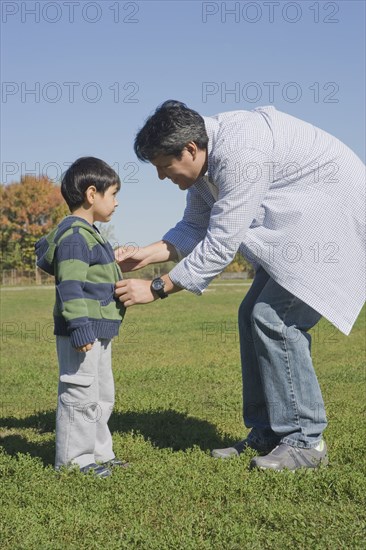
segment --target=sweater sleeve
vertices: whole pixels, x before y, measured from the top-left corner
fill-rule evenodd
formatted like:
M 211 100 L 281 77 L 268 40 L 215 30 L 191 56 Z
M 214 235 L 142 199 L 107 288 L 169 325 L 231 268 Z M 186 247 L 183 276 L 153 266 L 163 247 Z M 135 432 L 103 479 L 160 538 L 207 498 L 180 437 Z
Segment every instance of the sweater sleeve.
M 78 231 L 64 238 L 58 245 L 55 256 L 56 272 L 56 291 L 58 299 L 60 303 L 62 315 L 66 321 L 72 345 L 76 348 L 95 342 L 95 335 L 93 331 L 83 290 L 89 266 L 90 258 L 89 248 L 85 240 Z

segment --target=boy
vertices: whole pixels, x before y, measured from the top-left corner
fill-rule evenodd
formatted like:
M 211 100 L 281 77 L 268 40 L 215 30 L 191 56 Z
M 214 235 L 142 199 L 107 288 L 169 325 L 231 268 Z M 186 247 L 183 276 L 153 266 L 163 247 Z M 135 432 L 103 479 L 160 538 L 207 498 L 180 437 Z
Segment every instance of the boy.
M 115 261 L 112 247 L 104 239 L 95 226 L 94 222 L 109 222 L 118 204 L 116 196 L 121 184 L 118 175 L 102 160 L 92 157 L 84 157 L 75 161 L 64 174 L 61 185 L 61 192 L 71 212 L 51 233 L 36 243 L 37 265 L 45 271 L 55 276 L 56 292 L 56 301 L 54 309 L 54 332 L 56 339 L 60 378 L 59 377 L 56 429 L 56 451 L 55 468 L 73 464 L 77 465 L 82 473 L 92 472 L 102 478 L 110 476 L 112 467 L 128 465 L 115 457 L 108 422 L 114 403 L 114 384 L 111 366 L 111 339 L 117 334 L 125 312 L 124 306 L 114 298 L 114 284 L 123 277 Z

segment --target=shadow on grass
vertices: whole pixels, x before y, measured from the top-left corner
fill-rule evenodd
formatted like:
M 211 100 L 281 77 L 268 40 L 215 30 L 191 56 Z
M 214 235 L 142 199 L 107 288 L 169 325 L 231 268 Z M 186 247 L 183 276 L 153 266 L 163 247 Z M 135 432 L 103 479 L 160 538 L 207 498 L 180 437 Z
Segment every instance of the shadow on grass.
M 12 434 L 0 437 L 0 445 L 8 455 L 15 456 L 19 453 L 24 454 L 29 454 L 30 456 L 40 458 L 45 466 L 54 464 L 55 449 L 55 445 L 54 441 L 38 442 L 32 442 L 20 435 Z
M 7 454 L 14 456 L 18 453 L 27 454 L 33 457 L 37 457 L 41 459 L 44 465 L 49 465 L 54 463 L 55 449 L 55 444 L 54 439 L 45 441 L 31 441 L 29 436 L 11 433 L 8 434 L 1 429 L 0 440 L 0 446 L 4 449 Z M 32 429 L 36 431 L 38 436 L 44 433 L 54 432 L 55 428 L 55 411 L 42 411 L 20 419 L 13 417 L 4 417 L 0 418 L 0 428 L 9 429 Z
M 233 439 L 227 436 L 221 437 L 214 425 L 207 421 L 188 416 L 184 413 L 170 409 L 168 410 L 154 410 L 123 412 L 116 412 L 112 414 L 109 424 L 111 432 L 121 434 L 133 432 L 140 434 L 158 448 L 171 448 L 175 451 L 189 449 L 196 445 L 203 450 L 230 446 L 234 443 Z M 15 455 L 19 452 L 28 454 L 41 458 L 45 465 L 53 463 L 55 450 L 55 441 L 37 442 L 29 441 L 26 437 L 15 434 L 5 435 L 0 438 L 0 443 L 8 454 Z M 40 434 L 55 431 L 55 411 L 45 411 L 19 419 L 12 417 L 0 418 L 0 427 L 11 429 L 36 429 Z
M 112 432 L 117 432 L 121 434 L 133 431 L 139 433 L 146 439 L 150 440 L 153 445 L 159 448 L 171 448 L 174 450 L 186 450 L 191 448 L 196 445 L 203 450 L 207 450 L 216 447 L 228 446 L 234 442 L 231 438 L 222 435 L 218 433 L 216 426 L 209 422 L 195 417 L 187 416 L 187 414 L 170 409 L 166 410 L 153 410 L 124 412 L 126 413 L 117 412 L 113 414 L 110 420 L 109 425 Z

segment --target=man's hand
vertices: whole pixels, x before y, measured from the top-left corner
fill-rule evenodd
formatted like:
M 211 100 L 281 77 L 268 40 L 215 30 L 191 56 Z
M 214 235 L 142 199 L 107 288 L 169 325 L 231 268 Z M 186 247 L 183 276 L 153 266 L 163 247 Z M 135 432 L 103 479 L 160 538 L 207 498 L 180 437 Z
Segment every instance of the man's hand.
M 157 296 L 154 295 L 151 289 L 151 281 L 135 279 L 126 279 L 120 281 L 116 283 L 115 294 L 124 305 L 125 307 L 129 307 L 138 304 L 146 304 L 151 302 L 157 299 Z
M 177 252 L 173 245 L 164 241 L 159 241 L 144 247 L 139 247 L 136 245 L 129 245 L 120 247 L 115 250 L 115 258 L 120 267 L 123 272 L 135 271 L 153 263 L 157 263 L 177 260 L 178 258 Z
M 123 246 L 118 248 L 114 250 L 115 259 L 119 265 L 123 273 L 132 271 L 137 270 L 147 265 L 146 259 L 148 255 L 144 248 L 140 249 L 138 247 L 128 246 Z
M 93 343 L 89 343 L 85 345 L 80 347 L 76 348 L 76 351 L 80 352 L 84 352 L 85 353 L 90 350 L 92 349 Z

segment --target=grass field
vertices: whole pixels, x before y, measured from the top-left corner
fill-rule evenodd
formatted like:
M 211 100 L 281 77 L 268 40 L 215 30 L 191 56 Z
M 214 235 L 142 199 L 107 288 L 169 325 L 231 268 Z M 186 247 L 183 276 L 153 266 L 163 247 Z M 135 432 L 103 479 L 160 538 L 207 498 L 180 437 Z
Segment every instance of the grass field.
M 241 381 L 236 317 L 238 306 L 248 286 L 218 283 L 200 298 L 185 292 L 158 303 L 128 310 L 123 328 L 113 347 L 116 390 L 116 403 L 111 425 L 116 454 L 132 463 L 128 470 L 115 471 L 110 479 L 100 480 L 74 472 L 56 474 L 53 469 L 57 373 L 52 321 L 53 289 L 2 290 L 1 418 L 0 428 L 3 450 L 0 458 L 2 510 L 2 549 L 68 549 L 216 550 L 269 549 L 360 549 L 365 547 L 366 492 L 365 399 L 365 314 L 361 315 L 350 336 L 346 338 L 323 319 L 313 332 L 313 356 L 326 404 L 329 424 L 325 434 L 330 456 L 330 466 L 322 470 L 278 473 L 249 471 L 248 466 L 253 453 L 249 450 L 238 459 L 227 462 L 211 459 L 209 453 L 210 448 L 228 446 L 245 435 L 241 418 Z

